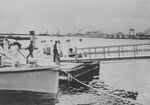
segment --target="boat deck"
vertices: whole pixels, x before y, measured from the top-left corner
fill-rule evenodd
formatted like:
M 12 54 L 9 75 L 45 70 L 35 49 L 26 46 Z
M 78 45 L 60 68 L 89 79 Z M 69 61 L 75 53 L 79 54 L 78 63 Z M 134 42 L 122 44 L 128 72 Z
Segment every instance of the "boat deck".
M 17 72 L 21 71 L 19 72 L 23 71 L 21 72 L 26 71 L 38 71 L 43 70 L 41 71 L 48 70 L 55 71 L 59 71 L 60 69 L 56 67 L 43 67 L 41 66 L 37 67 L 33 67 L 30 65 L 23 65 L 25 66 L 15 67 L 6 67 L 0 68 L 0 73 L 5 72 Z

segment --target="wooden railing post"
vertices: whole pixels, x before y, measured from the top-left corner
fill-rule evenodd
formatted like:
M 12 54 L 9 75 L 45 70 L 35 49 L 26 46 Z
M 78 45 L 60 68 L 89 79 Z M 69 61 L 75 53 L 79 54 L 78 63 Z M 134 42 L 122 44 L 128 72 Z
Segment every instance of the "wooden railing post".
M 78 50 L 75 46 L 75 57 L 76 61 L 78 61 L 78 57 L 77 50 Z
M 123 49 L 123 45 L 121 48 L 122 55 L 124 55 Z
M 105 47 L 103 47 L 104 58 L 105 60 Z
M 136 46 L 136 53 L 138 56 L 138 46 Z
M 108 56 L 110 56 L 110 50 L 108 46 Z
M 118 46 L 118 55 L 120 59 L 120 46 Z
M 89 47 L 89 58 L 91 62 L 91 52 Z
M 135 45 L 133 45 L 133 49 L 134 57 L 136 57 L 136 50 Z

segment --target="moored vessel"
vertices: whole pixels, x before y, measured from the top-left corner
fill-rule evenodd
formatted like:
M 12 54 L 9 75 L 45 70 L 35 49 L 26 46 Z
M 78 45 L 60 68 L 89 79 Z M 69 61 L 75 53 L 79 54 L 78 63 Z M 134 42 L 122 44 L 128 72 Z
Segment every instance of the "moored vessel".
M 58 80 L 59 73 L 59 69 L 54 67 L 55 68 L 51 67 L 29 67 L 25 66 L 27 67 L 9 67 L 1 68 L 0 71 L 0 104 L 3 105 L 29 105 L 44 105 L 55 105 L 55 104 L 57 100 L 58 84 L 59 78 Z

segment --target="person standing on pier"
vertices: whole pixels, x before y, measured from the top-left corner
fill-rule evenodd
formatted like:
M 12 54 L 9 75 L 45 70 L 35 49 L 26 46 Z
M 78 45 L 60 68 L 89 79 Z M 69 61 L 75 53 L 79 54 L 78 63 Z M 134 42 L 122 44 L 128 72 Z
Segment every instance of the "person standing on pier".
M 29 54 L 26 58 L 27 60 L 27 64 L 28 62 L 28 58 L 30 55 L 32 59 L 33 57 L 33 48 L 34 50 L 33 45 L 33 41 L 30 41 L 29 47 L 25 48 L 28 49 L 29 53 Z
M 50 40 L 50 55 L 53 55 L 53 42 L 54 41 Z
M 39 55 L 41 57 L 43 57 L 43 51 L 44 53 L 43 44 L 43 40 L 42 42 L 41 40 L 40 45 L 38 45 Z
M 61 66 L 60 65 L 60 58 L 62 55 L 61 44 L 59 39 L 57 42 L 58 55 L 57 56 L 57 65 Z
M 19 46 L 16 44 L 14 44 L 14 41 L 10 46 L 10 50 L 12 57 L 12 66 L 15 67 L 17 66 L 19 62 L 18 55 Z
M 53 62 L 55 62 L 58 55 L 57 42 L 56 40 L 55 43 L 53 47 L 53 53 L 54 57 L 53 58 Z

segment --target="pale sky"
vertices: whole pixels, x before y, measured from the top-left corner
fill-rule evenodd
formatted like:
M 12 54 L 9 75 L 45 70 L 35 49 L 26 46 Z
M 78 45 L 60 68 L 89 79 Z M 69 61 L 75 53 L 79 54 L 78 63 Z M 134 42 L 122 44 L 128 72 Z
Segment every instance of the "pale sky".
M 42 33 L 47 31 L 48 29 L 49 33 L 57 32 L 55 31 L 59 29 L 61 34 L 62 33 L 67 33 L 71 32 L 76 33 L 80 29 L 84 30 L 83 31 L 83 32 L 87 31 L 98 30 L 109 33 L 116 32 L 120 31 L 129 33 L 128 32 L 129 28 L 135 28 L 136 32 L 143 31 L 150 27 L 150 0 L 0 0 L 0 33 L 4 32 L 13 33 L 29 33 L 30 30 L 35 30 L 36 33 Z

